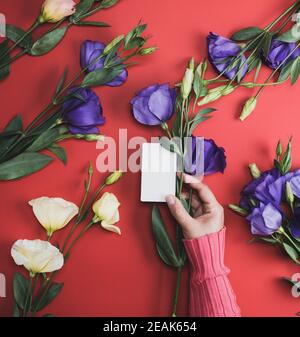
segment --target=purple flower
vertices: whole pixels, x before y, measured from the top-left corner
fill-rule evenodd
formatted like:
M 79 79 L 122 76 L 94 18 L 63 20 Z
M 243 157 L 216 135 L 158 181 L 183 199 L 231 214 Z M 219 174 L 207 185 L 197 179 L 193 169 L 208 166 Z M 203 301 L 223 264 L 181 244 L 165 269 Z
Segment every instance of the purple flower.
M 300 238 L 300 207 L 295 207 L 293 217 L 289 224 L 291 234 L 296 238 Z
M 136 120 L 141 123 L 147 125 L 157 125 L 161 124 L 165 122 L 171 118 L 174 112 L 174 108 L 176 96 L 176 91 L 167 84 L 160 85 L 156 84 L 157 85 L 152 85 L 140 91 L 136 95 L 131 101 L 132 108 L 133 114 Z
M 276 69 L 285 65 L 289 62 L 300 56 L 300 49 L 298 48 L 293 52 L 292 52 L 296 47 L 296 43 L 293 43 L 283 42 L 276 39 L 273 39 L 270 47 L 268 55 L 265 60 L 266 64 L 272 69 Z M 287 58 L 286 62 L 284 60 Z
M 281 192 L 277 193 L 272 187 L 270 193 L 270 185 L 276 181 L 280 176 L 280 172 L 276 169 L 272 170 L 263 172 L 259 178 L 252 180 L 249 184 L 245 186 L 241 193 L 240 206 L 245 209 L 250 210 L 254 207 L 257 202 L 261 202 L 265 204 L 272 203 L 277 207 L 280 203 L 282 194 Z
M 204 142 L 204 171 L 205 175 L 208 175 L 219 172 L 224 173 L 227 164 L 226 161 L 225 149 L 222 147 L 218 147 L 214 141 L 215 140 L 209 139 L 205 139 Z
M 187 140 L 189 140 L 186 145 L 186 154 L 184 160 L 184 169 L 186 173 L 193 175 L 198 175 L 202 174 L 207 175 L 219 172 L 223 173 L 226 167 L 226 160 L 225 151 L 223 147 L 218 147 L 212 139 L 204 139 L 204 156 L 202 157 L 203 150 L 202 146 L 203 138 L 199 137 L 192 136 Z
M 82 97 L 82 99 L 75 96 L 72 96 L 65 101 L 62 106 L 63 112 L 63 121 L 68 124 L 69 129 L 72 134 L 98 134 L 99 132 L 97 125 L 102 125 L 105 123 L 105 119 L 102 113 L 102 107 L 98 97 L 90 88 L 84 88 L 74 87 L 69 90 L 68 95 L 73 93 Z
M 266 205 L 262 203 L 259 206 L 253 209 L 252 213 L 249 214 L 247 218 L 251 225 L 251 231 L 253 235 L 266 236 L 272 235 L 274 233 L 281 227 L 282 223 L 282 216 L 280 212 L 274 205 L 270 203 Z
M 207 38 L 208 52 L 209 60 L 214 67 L 219 73 L 223 73 L 223 75 L 230 79 L 236 78 L 239 70 L 239 66 L 243 64 L 243 67 L 241 73 L 241 78 L 244 78 L 248 70 L 248 66 L 246 61 L 246 57 L 242 54 L 240 55 L 242 49 L 237 43 L 231 40 L 214 33 L 210 33 Z M 235 59 L 236 61 L 238 56 L 240 60 L 236 66 L 232 67 L 230 66 Z
M 94 60 L 101 55 L 106 46 L 106 45 L 100 42 L 87 40 L 81 44 L 80 57 L 80 61 L 82 69 L 88 67 L 86 72 L 91 72 L 97 70 L 103 69 L 106 58 L 107 57 L 103 57 L 93 64 L 89 65 Z M 128 72 L 125 68 L 122 72 L 110 81 L 105 85 L 113 87 L 122 85 L 126 80 L 128 76 Z M 120 60 L 117 56 L 115 60 Z

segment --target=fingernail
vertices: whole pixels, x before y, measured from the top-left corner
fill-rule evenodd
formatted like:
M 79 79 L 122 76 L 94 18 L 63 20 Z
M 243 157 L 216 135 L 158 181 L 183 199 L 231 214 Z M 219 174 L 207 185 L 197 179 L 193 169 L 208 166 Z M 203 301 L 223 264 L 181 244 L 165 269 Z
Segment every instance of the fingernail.
M 173 195 L 170 195 L 166 196 L 166 201 L 168 205 L 174 205 L 176 201 L 175 197 Z

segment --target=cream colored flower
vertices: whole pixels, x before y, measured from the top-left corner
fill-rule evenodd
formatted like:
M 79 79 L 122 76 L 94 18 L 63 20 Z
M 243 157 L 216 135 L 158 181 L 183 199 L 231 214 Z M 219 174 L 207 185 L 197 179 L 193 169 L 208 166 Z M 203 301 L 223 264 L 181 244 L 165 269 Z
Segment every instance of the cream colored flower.
M 99 200 L 95 202 L 93 206 L 93 210 L 95 214 L 94 221 L 97 222 L 101 222 L 101 226 L 105 229 L 116 233 L 121 235 L 121 231 L 119 227 L 113 225 L 120 220 L 118 208 L 119 208 L 120 204 L 116 196 L 112 193 L 105 192 Z
M 54 23 L 59 21 L 65 17 L 72 15 L 75 11 L 75 9 L 76 3 L 72 0 L 45 0 L 45 1 L 42 7 L 41 14 L 39 18 L 40 23 L 41 22 L 50 22 Z
M 50 236 L 56 231 L 66 226 L 74 216 L 78 214 L 79 209 L 75 204 L 67 201 L 61 198 L 55 198 L 41 197 L 36 199 L 29 201 L 29 205 L 31 205 L 34 213 L 36 217 L 40 223 L 47 231 L 48 236 Z
M 14 243 L 11 250 L 11 254 L 14 260 L 17 265 L 23 265 L 31 274 L 52 272 L 58 270 L 62 268 L 64 263 L 64 259 L 63 255 L 57 248 L 47 241 L 35 240 L 19 240 Z

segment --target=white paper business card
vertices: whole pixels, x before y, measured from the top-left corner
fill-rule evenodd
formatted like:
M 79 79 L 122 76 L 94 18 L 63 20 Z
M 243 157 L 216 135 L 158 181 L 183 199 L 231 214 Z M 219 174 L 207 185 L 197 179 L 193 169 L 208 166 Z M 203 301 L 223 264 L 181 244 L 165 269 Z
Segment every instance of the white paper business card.
M 144 143 L 142 146 L 141 185 L 141 201 L 146 202 L 165 202 L 165 197 L 168 195 L 175 195 L 176 191 L 177 154 L 176 154 L 165 149 L 158 143 Z

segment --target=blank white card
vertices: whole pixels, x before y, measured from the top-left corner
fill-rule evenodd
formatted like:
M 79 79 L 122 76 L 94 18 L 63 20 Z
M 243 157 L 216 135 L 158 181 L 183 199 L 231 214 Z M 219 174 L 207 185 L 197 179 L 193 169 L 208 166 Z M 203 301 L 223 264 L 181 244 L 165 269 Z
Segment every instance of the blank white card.
M 144 143 L 142 146 L 141 185 L 141 201 L 146 202 L 165 202 L 165 197 L 168 195 L 175 195 L 176 191 L 177 154 L 170 152 L 162 147 L 159 143 Z

